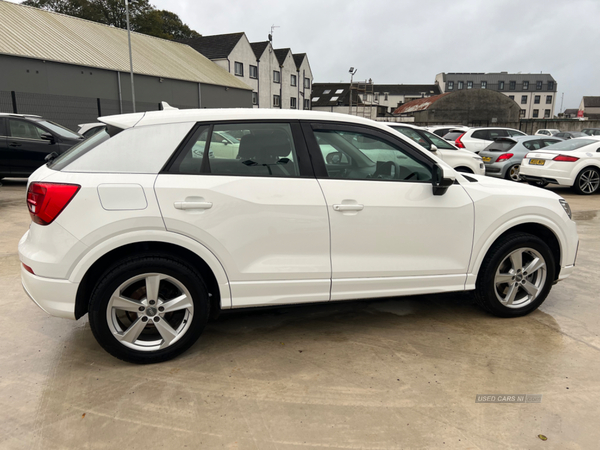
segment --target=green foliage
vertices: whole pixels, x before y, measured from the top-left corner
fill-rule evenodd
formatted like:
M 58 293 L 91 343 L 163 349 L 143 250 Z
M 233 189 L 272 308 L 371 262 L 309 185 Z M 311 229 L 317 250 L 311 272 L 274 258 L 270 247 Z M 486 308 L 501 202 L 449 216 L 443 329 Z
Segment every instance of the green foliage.
M 121 28 L 126 28 L 126 13 L 124 0 L 26 0 L 22 4 L 29 6 L 93 21 Z M 164 10 L 158 10 L 151 5 L 148 0 L 129 0 L 130 26 L 132 31 L 172 40 L 177 40 L 200 36 L 201 35 L 183 23 L 177 14 Z

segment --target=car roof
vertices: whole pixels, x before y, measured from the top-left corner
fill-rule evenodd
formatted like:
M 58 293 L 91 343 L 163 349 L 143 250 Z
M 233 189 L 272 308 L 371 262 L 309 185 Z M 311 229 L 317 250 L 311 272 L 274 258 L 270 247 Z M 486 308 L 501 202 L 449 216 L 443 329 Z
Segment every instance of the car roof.
M 385 130 L 389 130 L 388 124 L 360 117 L 345 114 L 317 111 L 313 111 L 274 109 L 242 108 L 226 108 L 222 109 L 195 109 L 154 111 L 99 117 L 100 122 L 123 129 L 139 126 L 190 122 L 213 121 L 254 120 L 308 120 L 351 123 L 373 126 Z

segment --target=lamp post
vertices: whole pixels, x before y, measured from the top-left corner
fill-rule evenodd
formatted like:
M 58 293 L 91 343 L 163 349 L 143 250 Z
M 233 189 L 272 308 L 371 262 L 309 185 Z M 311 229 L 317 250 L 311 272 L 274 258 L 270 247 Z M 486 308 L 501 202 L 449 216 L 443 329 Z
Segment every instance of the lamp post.
M 135 114 L 136 110 L 135 100 L 134 81 L 133 66 L 131 41 L 130 28 L 128 0 L 124 0 L 126 8 L 126 17 L 128 36 L 129 55 L 130 63 L 130 73 L 131 83 L 132 99 L 133 111 Z
M 349 114 L 352 115 L 352 90 L 353 76 L 357 71 L 358 70 L 353 67 L 350 67 L 349 72 L 351 75 L 351 79 L 349 97 Z

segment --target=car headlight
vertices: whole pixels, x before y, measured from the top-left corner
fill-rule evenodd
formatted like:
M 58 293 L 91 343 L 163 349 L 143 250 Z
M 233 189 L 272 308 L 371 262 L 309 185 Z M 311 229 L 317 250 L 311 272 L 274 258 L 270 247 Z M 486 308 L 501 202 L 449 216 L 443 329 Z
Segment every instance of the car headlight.
M 483 157 L 477 156 L 473 156 L 473 160 L 474 159 L 478 161 L 483 161 L 482 158 Z
M 560 200 L 559 198 L 559 202 L 563 208 L 570 219 L 572 219 L 572 214 L 571 209 L 567 201 L 561 198 Z

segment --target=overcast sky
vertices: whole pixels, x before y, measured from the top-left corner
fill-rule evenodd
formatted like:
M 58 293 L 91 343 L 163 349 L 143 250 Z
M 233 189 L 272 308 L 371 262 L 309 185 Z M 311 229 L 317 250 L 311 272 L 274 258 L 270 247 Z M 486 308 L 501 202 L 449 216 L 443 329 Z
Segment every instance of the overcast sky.
M 355 79 L 363 80 L 372 78 L 375 83 L 406 84 L 433 83 L 437 72 L 470 72 L 549 73 L 557 80 L 558 92 L 555 113 L 559 112 L 561 95 L 564 91 L 564 108 L 577 108 L 583 95 L 600 96 L 600 0 L 302 0 L 149 0 L 158 8 L 175 12 L 192 28 L 204 35 L 221 34 L 244 31 L 251 42 L 266 40 L 272 25 L 280 26 L 273 33 L 275 48 L 291 48 L 294 53 L 307 53 L 315 82 L 349 82 L 348 70 L 351 65 L 358 69 Z

